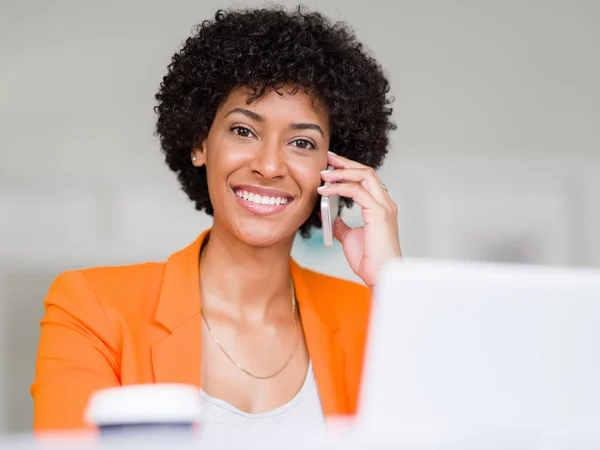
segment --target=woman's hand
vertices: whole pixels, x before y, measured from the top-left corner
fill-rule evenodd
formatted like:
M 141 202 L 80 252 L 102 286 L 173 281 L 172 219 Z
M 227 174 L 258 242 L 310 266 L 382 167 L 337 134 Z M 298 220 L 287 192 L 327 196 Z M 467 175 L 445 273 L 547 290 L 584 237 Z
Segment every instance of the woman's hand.
M 370 289 L 374 286 L 378 278 L 379 272 L 385 263 L 394 258 L 401 257 L 397 217 L 398 213 L 397 206 L 392 200 L 373 169 L 335 154 L 328 153 L 328 163 L 337 169 L 322 172 L 322 180 L 333 183 L 326 186 L 322 186 L 318 190 L 322 196 L 338 195 L 351 198 L 362 208 L 362 218 L 365 224 L 361 227 L 351 228 L 338 216 L 333 226 L 334 236 L 342 244 L 345 255 L 351 268 L 364 282 Z

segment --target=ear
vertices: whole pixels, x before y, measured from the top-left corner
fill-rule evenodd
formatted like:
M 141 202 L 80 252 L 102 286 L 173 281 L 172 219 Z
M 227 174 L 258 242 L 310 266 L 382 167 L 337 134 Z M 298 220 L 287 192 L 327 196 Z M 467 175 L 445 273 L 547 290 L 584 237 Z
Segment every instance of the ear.
M 196 167 L 203 167 L 206 163 L 206 139 L 204 139 L 197 144 L 197 145 L 193 147 L 190 157 L 192 161 L 192 164 Z

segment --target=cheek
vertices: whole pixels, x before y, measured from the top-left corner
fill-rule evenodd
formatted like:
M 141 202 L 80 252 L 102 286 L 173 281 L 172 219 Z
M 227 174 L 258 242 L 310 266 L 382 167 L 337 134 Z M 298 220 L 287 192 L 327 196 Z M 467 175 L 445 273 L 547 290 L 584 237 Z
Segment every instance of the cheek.
M 240 146 L 233 143 L 222 137 L 216 137 L 207 141 L 207 167 L 208 177 L 213 180 L 220 178 L 226 178 L 230 174 L 246 164 L 247 166 L 247 158 L 248 154 L 247 150 Z
M 298 181 L 304 194 L 311 194 L 311 196 L 317 196 L 317 189 L 322 183 L 320 172 L 321 169 L 319 165 L 313 164 L 296 169 L 295 177 Z

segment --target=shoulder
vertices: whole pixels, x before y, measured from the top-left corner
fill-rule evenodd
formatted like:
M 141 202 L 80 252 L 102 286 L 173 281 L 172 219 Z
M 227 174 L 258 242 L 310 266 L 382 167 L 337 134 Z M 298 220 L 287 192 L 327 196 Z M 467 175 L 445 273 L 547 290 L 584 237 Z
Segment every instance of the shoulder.
M 341 326 L 355 325 L 364 326 L 365 322 L 368 318 L 371 306 L 371 290 L 364 285 L 354 282 L 316 272 L 303 268 L 302 270 L 304 279 L 310 286 L 313 295 L 317 300 L 320 307 L 329 310 L 338 320 Z
M 50 288 L 46 303 L 58 303 L 66 309 L 92 309 L 99 306 L 106 311 L 117 312 L 122 315 L 130 311 L 144 309 L 144 305 L 151 308 L 152 299 L 158 300 L 165 267 L 164 263 L 149 262 L 145 263 L 119 266 L 96 267 L 64 272 L 57 277 Z

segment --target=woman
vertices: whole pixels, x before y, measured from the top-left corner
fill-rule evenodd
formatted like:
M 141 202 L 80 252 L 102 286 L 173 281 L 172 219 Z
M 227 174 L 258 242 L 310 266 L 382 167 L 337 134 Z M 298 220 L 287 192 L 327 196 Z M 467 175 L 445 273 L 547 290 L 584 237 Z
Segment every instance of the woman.
M 83 413 L 89 395 L 96 390 L 119 385 L 164 382 L 196 384 L 201 390 L 208 422 L 221 423 L 224 428 L 284 427 L 290 423 L 356 412 L 371 293 L 382 265 L 400 255 L 396 206 L 374 171 L 386 155 L 391 113 L 388 82 L 376 61 L 366 53 L 347 27 L 331 23 L 319 13 L 291 12 L 276 9 L 219 11 L 213 21 L 205 21 L 174 56 L 157 95 L 157 131 L 166 160 L 197 209 L 214 216 L 213 226 L 187 248 L 172 255 L 166 262 L 65 272 L 54 281 L 45 302 L 35 380 L 31 390 L 35 405 L 34 428 L 40 431 L 83 427 Z M 334 225 L 334 236 L 341 242 L 350 267 L 364 282 L 364 286 L 302 269 L 289 258 L 296 232 L 309 237 L 311 228 L 320 226 L 319 196 L 341 195 L 347 207 L 354 200 L 361 208 L 365 226 L 351 229 L 339 218 Z M 334 183 L 323 189 L 323 180 Z M 324 171 L 331 164 L 336 170 Z

